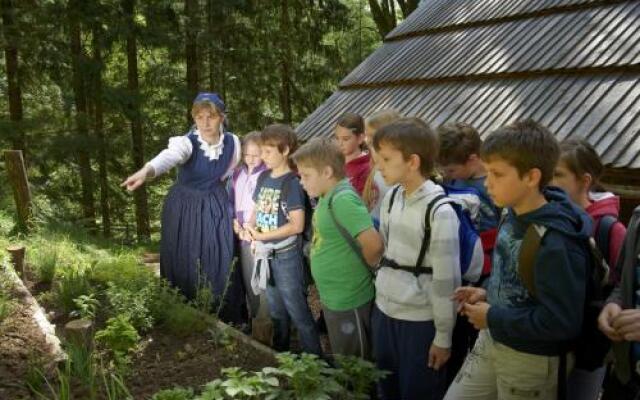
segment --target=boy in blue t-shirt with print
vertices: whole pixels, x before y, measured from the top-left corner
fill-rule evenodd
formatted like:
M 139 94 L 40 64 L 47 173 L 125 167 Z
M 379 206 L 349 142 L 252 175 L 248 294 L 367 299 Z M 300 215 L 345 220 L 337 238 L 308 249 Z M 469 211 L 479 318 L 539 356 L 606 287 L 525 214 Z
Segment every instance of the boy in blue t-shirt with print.
M 261 135 L 261 154 L 264 162 L 268 169 L 259 177 L 254 194 L 255 208 L 250 220 L 244 227 L 241 237 L 254 241 L 256 249 L 256 268 L 268 268 L 266 289 L 268 305 L 273 324 L 273 347 L 278 351 L 288 351 L 290 340 L 290 320 L 296 326 L 303 352 L 321 355 L 322 351 L 317 330 L 307 302 L 301 235 L 305 227 L 305 199 L 303 190 L 295 173 L 291 170 L 289 156 L 297 148 L 297 139 L 294 131 L 287 125 L 276 124 L 265 127 Z

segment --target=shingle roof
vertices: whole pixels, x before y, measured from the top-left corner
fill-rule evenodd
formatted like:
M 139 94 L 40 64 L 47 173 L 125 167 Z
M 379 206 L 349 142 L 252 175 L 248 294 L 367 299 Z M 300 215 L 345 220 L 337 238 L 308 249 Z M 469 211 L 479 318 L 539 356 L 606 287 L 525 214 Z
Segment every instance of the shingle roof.
M 547 125 L 559 138 L 582 137 L 592 143 L 609 166 L 640 169 L 640 46 L 636 44 L 640 38 L 640 1 L 536 0 L 433 0 L 424 2 L 412 15 L 388 35 L 383 45 L 340 82 L 339 90 L 300 124 L 297 130 L 301 138 L 330 135 L 338 115 L 347 111 L 367 114 L 383 108 L 393 108 L 406 115 L 419 116 L 435 124 L 455 120 L 465 121 L 474 125 L 485 135 L 502 124 L 529 116 Z

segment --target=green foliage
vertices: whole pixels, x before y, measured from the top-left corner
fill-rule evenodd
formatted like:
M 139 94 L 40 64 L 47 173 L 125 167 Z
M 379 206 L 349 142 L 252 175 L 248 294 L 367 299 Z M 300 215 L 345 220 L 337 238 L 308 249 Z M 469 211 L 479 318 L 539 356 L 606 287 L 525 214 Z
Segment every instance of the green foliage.
M 35 273 L 37 281 L 44 283 L 51 283 L 55 277 L 56 271 L 56 266 L 58 265 L 59 253 L 57 246 L 53 246 L 49 247 L 48 246 L 39 248 L 35 253 L 32 265 Z
M 115 257 L 111 257 L 98 261 L 91 271 L 90 278 L 91 282 L 99 287 L 106 288 L 110 285 L 120 288 L 125 288 L 134 291 L 144 288 L 152 284 L 155 279 L 152 272 L 146 269 L 140 265 L 136 255 L 132 254 L 123 254 Z
M 155 394 L 150 400 L 190 400 L 194 398 L 194 394 L 192 389 L 187 389 L 179 387 L 175 387 L 177 388 L 163 390 Z
M 102 344 L 113 353 L 116 357 L 123 358 L 136 346 L 140 339 L 140 337 L 133 325 L 129 322 L 127 317 L 123 315 L 120 315 L 114 318 L 110 318 L 107 322 L 106 328 L 95 333 L 95 337 L 96 341 Z
M 272 400 L 316 400 L 343 399 L 347 400 L 368 399 L 375 382 L 386 374 L 376 370 L 372 363 L 353 357 L 338 357 L 341 369 L 330 368 L 327 363 L 316 356 L 307 354 L 295 355 L 288 353 L 284 353 L 277 356 L 278 368 L 268 367 L 259 372 L 246 372 L 239 368 L 227 368 L 222 370 L 222 377 L 206 384 L 201 393 L 195 400 L 248 399 L 258 398 Z
M 291 388 L 290 394 L 296 399 L 330 399 L 332 394 L 336 394 L 343 390 L 339 383 L 334 378 L 337 371 L 329 366 L 325 361 L 318 358 L 318 356 L 304 353 L 300 355 L 288 353 L 277 354 L 278 365 L 280 366 L 276 369 L 265 368 L 265 372 L 278 376 L 283 376 L 288 378 L 288 383 Z
M 38 372 L 44 382 L 45 382 L 48 394 L 41 393 L 36 387 L 31 386 L 30 388 L 39 399 L 44 400 L 72 400 L 71 391 L 71 362 L 68 358 L 63 368 L 58 367 L 55 374 L 56 381 L 52 381 L 40 370 Z
M 115 316 L 125 316 L 137 331 L 145 331 L 151 328 L 154 323 L 153 318 L 149 309 L 148 305 L 152 299 L 152 292 L 154 288 L 149 286 L 140 289 L 134 292 L 128 289 L 119 287 L 114 284 L 110 283 L 108 288 L 105 292 L 107 298 L 110 305 L 110 310 L 109 314 Z
M 106 400 L 132 400 L 133 398 L 125 384 L 124 380 L 121 375 L 115 372 L 107 372 L 103 370 L 102 377 L 103 383 L 104 395 Z
M 91 400 L 95 398 L 97 390 L 96 381 L 97 371 L 93 351 L 80 343 L 68 342 L 65 345 L 65 350 L 68 356 L 70 363 L 70 375 L 83 384 L 89 391 Z
M 54 300 L 59 307 L 66 313 L 70 313 L 74 311 L 76 307 L 75 299 L 79 298 L 84 295 L 89 295 L 92 291 L 90 284 L 85 272 L 81 269 L 71 268 L 62 275 L 57 278 L 54 283 Z
M 6 292 L 2 286 L 2 283 L 0 283 L 0 324 L 9 316 L 12 311 L 14 307 L 14 303 L 8 292 Z
M 339 368 L 336 378 L 342 386 L 349 389 L 354 399 L 369 399 L 375 383 L 390 373 L 390 372 L 378 370 L 374 364 L 370 362 L 357 357 L 350 356 L 336 355 L 337 364 Z
M 213 317 L 198 310 L 184 303 L 176 303 L 168 306 L 164 314 L 162 326 L 170 333 L 178 337 L 185 337 L 195 333 L 201 333 L 206 332 L 209 327 L 214 323 Z
M 74 298 L 74 303 L 77 309 L 72 312 L 72 316 L 77 317 L 84 319 L 89 319 L 93 320 L 100 305 L 100 303 L 93 293 L 86 295 L 82 295 L 75 299 Z

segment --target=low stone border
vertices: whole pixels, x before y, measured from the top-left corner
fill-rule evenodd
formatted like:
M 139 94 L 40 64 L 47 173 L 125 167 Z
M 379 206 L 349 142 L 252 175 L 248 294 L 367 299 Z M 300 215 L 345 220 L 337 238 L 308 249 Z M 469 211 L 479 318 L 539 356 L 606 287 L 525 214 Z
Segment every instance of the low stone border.
M 62 350 L 61 343 L 55 332 L 55 326 L 49 322 L 42 308 L 26 287 L 23 282 L 11 266 L 6 263 L 2 264 L 2 272 L 12 286 L 16 295 L 16 299 L 24 305 L 30 313 L 36 324 L 44 336 L 45 341 L 49 348 L 49 354 L 52 358 L 52 362 L 57 363 L 67 359 L 66 353 Z

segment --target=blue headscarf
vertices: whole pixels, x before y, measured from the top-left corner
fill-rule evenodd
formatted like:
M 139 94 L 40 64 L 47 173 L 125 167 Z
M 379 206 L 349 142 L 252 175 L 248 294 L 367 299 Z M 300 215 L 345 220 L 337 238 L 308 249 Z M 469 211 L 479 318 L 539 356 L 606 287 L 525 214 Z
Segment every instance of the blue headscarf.
M 194 104 L 200 102 L 206 101 L 210 102 L 216 106 L 220 112 L 225 113 L 225 105 L 221 97 L 217 93 L 213 92 L 200 92 L 196 97 L 193 102 Z

